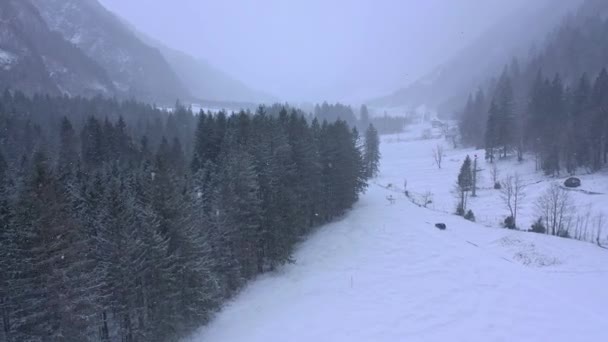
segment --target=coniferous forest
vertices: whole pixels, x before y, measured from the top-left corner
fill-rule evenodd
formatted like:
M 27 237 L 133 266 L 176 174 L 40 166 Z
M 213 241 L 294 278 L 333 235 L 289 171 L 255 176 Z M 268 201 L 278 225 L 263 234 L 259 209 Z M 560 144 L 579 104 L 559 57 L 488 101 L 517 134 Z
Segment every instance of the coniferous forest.
M 171 113 L 132 101 L 36 96 L 32 98 L 6 91 L 0 99 L 0 329 L 0 341 L 172 341 L 206 323 L 222 304 L 258 275 L 293 261 L 293 247 L 315 228 L 344 214 L 365 190 L 367 178 L 376 173 L 379 159 L 377 133 L 372 127 L 366 131 L 374 146 L 366 147 L 356 130 L 340 120 L 333 122 L 307 121 L 301 112 L 283 106 L 261 107 L 254 113 L 194 113 L 180 105 Z
M 552 176 L 598 171 L 608 163 L 608 74 L 607 70 L 608 20 L 601 14 L 605 4 L 600 1 L 587 1 L 576 13 L 565 18 L 560 27 L 548 36 L 542 50 L 532 50 L 522 64 L 519 58 L 514 58 L 504 69 L 500 77 L 490 80 L 470 96 L 460 118 L 460 133 L 463 144 L 486 149 L 486 159 L 493 161 L 498 158 L 515 157 L 522 161 L 525 153 L 530 153 L 535 160 L 537 169 Z

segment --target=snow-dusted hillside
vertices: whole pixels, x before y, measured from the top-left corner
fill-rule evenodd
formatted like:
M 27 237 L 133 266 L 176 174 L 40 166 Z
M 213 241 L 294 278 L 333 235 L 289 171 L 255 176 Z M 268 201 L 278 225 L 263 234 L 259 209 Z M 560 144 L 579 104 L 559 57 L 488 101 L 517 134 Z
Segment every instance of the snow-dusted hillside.
M 606 325 L 608 314 L 608 251 L 590 243 L 485 226 L 498 226 L 497 221 L 505 212 L 494 190 L 481 190 L 480 197 L 470 204 L 484 224 L 471 223 L 451 214 L 455 200 L 450 192 L 466 151 L 448 151 L 444 167 L 439 171 L 433 163 L 430 149 L 441 140 L 416 140 L 421 131 L 415 127 L 409 133 L 385 139 L 382 149 L 384 157 L 380 176 L 352 212 L 338 222 L 323 227 L 299 248 L 295 256 L 296 263 L 255 281 L 221 311 L 208 327 L 201 330 L 191 341 L 292 341 L 376 341 L 604 341 L 607 337 Z M 409 189 L 415 192 L 430 191 L 434 193 L 433 209 L 424 209 L 413 204 L 394 188 L 401 187 L 405 178 Z M 530 200 L 549 183 L 531 172 L 528 164 L 516 166 L 531 181 L 542 181 L 530 189 Z M 599 176 L 583 177 L 583 186 L 590 186 Z M 442 232 L 433 226 L 438 222 L 446 222 L 448 229 Z M 605 195 L 595 195 L 589 202 L 605 201 Z M 390 204 L 386 196 L 393 196 L 395 203 Z M 576 194 L 581 201 L 589 195 Z
M 109 95 L 114 91 L 113 85 L 103 69 L 92 60 L 75 47 L 49 28 L 40 15 L 39 11 L 27 1 L 19 0 L 2 0 L 0 4 L 0 89 L 18 89 L 28 94 L 45 93 L 54 95 L 91 96 L 96 94 Z
M 505 65 L 510 62 L 513 56 L 526 59 L 529 54 L 531 46 L 535 44 L 542 44 L 546 34 L 552 31 L 566 13 L 573 11 L 583 1 L 579 0 L 560 1 L 546 0 L 536 0 L 510 14 L 501 20 L 497 21 L 493 26 L 452 57 L 421 78 L 386 96 L 372 100 L 369 104 L 379 107 L 395 107 L 404 106 L 415 107 L 421 104 L 426 104 L 438 109 L 447 116 L 451 116 L 455 110 L 460 110 L 470 92 L 485 82 L 487 78 Z
M 46 24 L 100 65 L 107 73 L 112 80 L 119 95 L 130 97 L 152 102 L 170 103 L 177 98 L 185 98 L 189 96 L 187 89 L 158 50 L 147 45 L 136 37 L 115 15 L 107 10 L 96 0 L 29 0 L 39 11 Z

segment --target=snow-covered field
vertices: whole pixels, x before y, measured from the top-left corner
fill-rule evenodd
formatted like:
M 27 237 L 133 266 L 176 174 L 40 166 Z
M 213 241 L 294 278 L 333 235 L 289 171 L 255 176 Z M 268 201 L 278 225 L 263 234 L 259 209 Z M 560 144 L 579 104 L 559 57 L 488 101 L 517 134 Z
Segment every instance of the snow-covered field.
M 285 341 L 296 342 L 349 341 L 604 341 L 608 339 L 608 251 L 589 243 L 497 228 L 499 219 L 506 214 L 495 190 L 482 190 L 471 206 L 483 223 L 471 223 L 451 214 L 455 201 L 451 192 L 458 170 L 467 151 L 447 151 L 443 169 L 438 171 L 432 160 L 431 149 L 439 140 L 414 140 L 420 132 L 414 128 L 407 134 L 385 138 L 382 148 L 383 158 L 380 176 L 352 211 L 340 221 L 323 227 L 300 246 L 295 256 L 296 263 L 255 281 L 221 311 L 211 323 L 192 338 L 191 342 L 238 341 Z M 528 187 L 529 203 L 551 182 L 533 173 L 533 166 L 504 162 L 504 174 L 517 170 L 530 182 L 542 182 Z M 431 191 L 435 198 L 429 210 L 413 204 L 394 188 L 403 186 L 404 179 L 408 180 L 408 189 L 418 192 Z M 583 187 L 591 187 L 594 192 L 608 192 L 607 178 L 598 175 L 583 177 Z M 606 195 L 589 195 L 574 192 L 577 201 L 587 199 L 601 210 L 600 202 L 606 203 Z M 445 222 L 448 228 L 444 232 L 433 227 L 436 222 Z M 523 219 L 534 217 L 527 208 L 522 215 Z M 394 205 L 389 203 L 387 196 L 396 198 Z M 489 182 L 489 175 L 484 177 L 484 182 Z M 384 188 L 393 183 L 393 189 Z
M 440 138 L 424 140 L 420 139 L 427 127 L 423 125 L 409 127 L 409 132 L 384 138 L 382 151 L 384 167 L 382 176 L 376 183 L 385 186 L 391 184 L 394 190 L 402 190 L 407 180 L 407 188 L 417 202 L 421 203 L 424 194 L 431 194 L 432 202 L 427 208 L 451 214 L 455 211 L 457 201 L 454 193 L 458 172 L 466 156 L 478 156 L 478 198 L 469 198 L 468 208 L 473 210 L 478 222 L 489 227 L 500 227 L 509 213 L 501 197 L 500 191 L 494 190 L 491 172 L 492 166 L 484 160 L 484 150 L 462 149 L 453 149 L 450 142 Z M 604 232 L 601 234 L 604 241 L 608 235 L 608 175 L 605 171 L 593 174 L 581 170 L 577 176 L 582 182 L 582 187 L 568 191 L 576 210 L 572 218 L 571 235 L 574 235 L 576 219 L 587 219 L 587 235 L 594 240 L 597 228 L 596 219 L 603 213 Z M 497 161 L 498 177 L 500 182 L 510 175 L 519 175 L 525 185 L 524 196 L 518 218 L 518 227 L 526 231 L 539 218 L 536 208 L 537 201 L 553 183 L 562 186 L 568 175 L 557 178 L 550 178 L 535 170 L 534 156 L 526 155 L 524 162 L 519 163 L 514 156 L 510 159 Z M 445 154 L 441 170 L 437 167 L 432 156 L 432 150 L 439 145 L 444 148 Z M 435 130 L 432 135 L 437 136 L 440 132 Z

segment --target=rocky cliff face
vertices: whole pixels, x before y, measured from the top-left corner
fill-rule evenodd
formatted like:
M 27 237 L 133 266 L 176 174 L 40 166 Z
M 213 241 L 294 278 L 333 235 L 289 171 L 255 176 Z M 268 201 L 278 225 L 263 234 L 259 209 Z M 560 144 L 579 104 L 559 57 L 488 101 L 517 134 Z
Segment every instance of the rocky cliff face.
M 120 98 L 133 98 L 151 103 L 172 104 L 178 99 L 187 102 L 197 102 L 201 100 L 247 102 L 271 102 L 272 97 L 252 89 L 202 60 L 169 48 L 151 38 L 146 37 L 104 7 L 96 0 L 0 0 L 0 91 L 6 88 L 23 91 L 28 94 L 41 93 L 55 95 L 82 96 L 114 96 Z
M 62 36 L 50 29 L 36 7 L 27 1 L 21 0 L 2 0 L 0 4 L 0 89 L 8 88 L 21 90 L 28 94 L 39 93 L 46 93 L 54 95 L 66 94 L 72 96 L 89 96 L 97 94 L 108 95 L 114 94 L 114 87 L 104 69 L 71 44 L 64 40 Z
M 112 80 L 119 95 L 127 96 L 149 101 L 173 101 L 178 98 L 187 98 L 189 94 L 187 89 L 158 50 L 149 46 L 137 38 L 115 15 L 108 11 L 96 0 L 29 0 L 39 11 L 43 19 L 51 29 L 60 33 L 63 38 L 77 47 L 106 70 Z

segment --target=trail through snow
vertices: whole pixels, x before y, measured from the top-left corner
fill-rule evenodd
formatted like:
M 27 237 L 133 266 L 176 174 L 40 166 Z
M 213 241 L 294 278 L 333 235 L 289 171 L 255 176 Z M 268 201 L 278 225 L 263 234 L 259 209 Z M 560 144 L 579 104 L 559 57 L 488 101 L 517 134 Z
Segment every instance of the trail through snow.
M 373 183 L 355 208 L 340 221 L 323 227 L 298 248 L 295 264 L 286 266 L 276 273 L 263 276 L 249 285 L 215 317 L 213 321 L 189 340 L 193 342 L 344 341 L 602 341 L 608 341 L 608 251 L 588 243 L 534 234 L 484 227 L 450 214 L 418 207 L 399 194 Z M 410 141 L 384 145 L 381 175 L 376 184 L 385 184 L 398 181 L 402 174 L 418 172 L 417 177 L 423 179 L 433 166 L 430 150 L 422 152 L 421 144 L 433 144 L 428 142 Z M 444 185 L 453 184 L 457 171 L 446 168 L 443 172 Z M 433 226 L 438 222 L 447 223 L 447 230 L 442 232 Z M 392 206 L 386 198 L 391 194 L 398 200 Z

